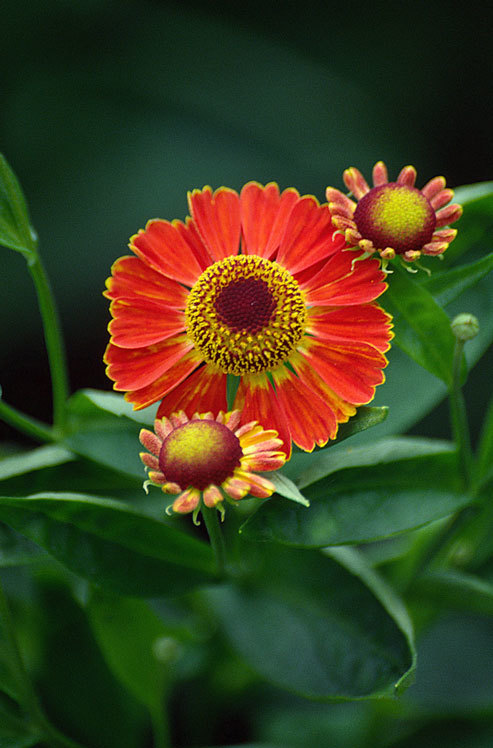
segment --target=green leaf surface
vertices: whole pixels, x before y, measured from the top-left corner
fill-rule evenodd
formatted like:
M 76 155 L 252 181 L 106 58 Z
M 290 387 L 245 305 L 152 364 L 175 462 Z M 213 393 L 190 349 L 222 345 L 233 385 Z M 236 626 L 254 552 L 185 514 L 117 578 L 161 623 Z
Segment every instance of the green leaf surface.
M 493 396 L 491 396 L 488 408 L 485 416 L 482 428 L 478 451 L 477 463 L 478 479 L 479 482 L 486 483 L 493 478 Z
M 0 519 L 46 550 L 72 571 L 92 581 L 127 595 L 171 595 L 180 593 L 213 578 L 215 568 L 212 553 L 208 545 L 158 521 L 138 514 L 122 503 L 83 494 L 47 493 L 23 497 L 0 497 Z
M 5 480 L 20 475 L 45 468 L 63 464 L 75 459 L 74 454 L 62 447 L 55 445 L 48 445 L 7 457 L 0 460 L 0 481 Z
M 272 473 L 265 474 L 274 485 L 277 493 L 283 497 L 307 507 L 309 506 L 309 502 L 301 493 L 295 484 L 287 477 L 280 472 Z
M 3 155 L 0 153 L 0 244 L 8 248 L 21 252 L 27 256 L 32 255 L 35 249 L 35 240 L 30 225 L 26 203 L 18 181 Z
M 408 356 L 448 385 L 452 382 L 452 370 L 455 339 L 450 327 L 450 321 L 447 315 L 426 289 L 413 280 L 406 271 L 396 267 L 389 281 L 389 286 L 382 301 L 383 307 L 394 317 L 394 341 Z
M 420 600 L 424 599 L 441 607 L 493 616 L 493 585 L 489 580 L 484 580 L 477 576 L 460 570 L 450 569 L 443 569 L 428 572 L 417 579 L 411 588 L 411 594 L 417 595 Z
M 43 554 L 39 547 L 2 522 L 0 522 L 0 567 L 9 567 L 33 562 L 42 558 Z
M 102 652 L 110 668 L 123 685 L 145 706 L 153 713 L 162 707 L 164 685 L 166 676 L 165 667 L 156 657 L 153 648 L 160 639 L 168 635 L 168 631 L 161 619 L 152 611 L 147 602 L 139 599 L 133 599 L 112 595 L 102 590 L 95 589 L 91 596 L 87 609 L 91 625 Z
M 275 498 L 265 502 L 242 526 L 240 531 L 247 540 L 264 541 L 309 548 L 369 542 L 411 530 L 453 513 L 471 501 L 462 491 L 455 452 L 446 452 L 394 460 L 389 442 L 380 446 L 382 453 L 378 457 L 378 448 L 369 452 L 368 465 L 340 469 L 325 478 L 303 488 L 303 494 L 310 502 L 309 510 L 293 504 L 288 505 L 281 499 Z M 306 479 L 310 481 L 317 471 L 313 470 L 312 474 L 308 473 Z M 327 465 L 320 473 L 331 468 Z
M 473 286 L 493 269 L 493 252 L 474 262 L 451 269 L 441 273 L 435 272 L 429 277 L 423 280 L 422 285 L 435 299 L 441 306 L 445 306 L 453 301 L 467 290 Z
M 461 219 L 454 225 L 458 230 L 458 234 L 444 255 L 443 263 L 446 267 L 456 263 L 458 258 L 465 254 L 478 251 L 483 252 L 492 250 L 491 232 L 493 228 L 493 181 L 459 187 L 455 190 L 454 201 L 463 205 L 464 210 Z
M 385 585 L 376 583 L 376 576 L 363 576 L 360 568 L 346 569 L 340 562 L 316 552 L 300 551 L 281 551 L 266 553 L 256 587 L 230 584 L 207 589 L 202 593 L 209 610 L 214 612 L 233 647 L 255 671 L 274 684 L 308 698 L 331 700 L 359 699 L 394 694 L 407 683 L 414 666 L 414 656 L 410 624 L 403 630 L 402 619 L 395 614 L 383 592 Z M 399 606 L 399 615 L 406 616 Z
M 90 416 L 96 412 L 95 409 L 106 412 L 118 417 L 124 416 L 142 425 L 152 426 L 154 421 L 158 406 L 157 404 L 141 410 L 134 410 L 132 404 L 125 401 L 124 396 L 114 392 L 110 392 L 87 388 L 79 391 L 71 398 L 70 407 L 72 413 L 84 414 Z

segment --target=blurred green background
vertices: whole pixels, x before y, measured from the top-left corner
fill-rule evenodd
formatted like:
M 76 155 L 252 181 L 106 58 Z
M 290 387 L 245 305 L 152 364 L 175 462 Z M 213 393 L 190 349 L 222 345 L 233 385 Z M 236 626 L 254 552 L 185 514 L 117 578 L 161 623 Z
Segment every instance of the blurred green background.
M 108 306 L 101 293 L 112 262 L 126 251 L 127 239 L 151 217 L 182 218 L 187 214 L 186 190 L 204 185 L 241 187 L 248 179 L 277 180 L 282 188 L 292 185 L 323 200 L 326 184 L 342 187 L 342 169 L 355 164 L 368 173 L 376 159 L 385 159 L 394 178 L 402 165 L 413 162 L 418 170 L 418 185 L 442 172 L 452 186 L 491 178 L 492 68 L 490 42 L 493 14 L 485 5 L 436 3 L 344 3 L 178 2 L 94 0 L 5 0 L 2 4 L 0 146 L 24 187 L 60 308 L 66 335 L 73 390 L 84 385 L 109 389 L 101 359 L 107 339 Z M 34 294 L 21 256 L 2 250 L 0 380 L 6 400 L 41 418 L 50 418 L 50 387 Z M 0 435 L 12 436 L 4 426 Z

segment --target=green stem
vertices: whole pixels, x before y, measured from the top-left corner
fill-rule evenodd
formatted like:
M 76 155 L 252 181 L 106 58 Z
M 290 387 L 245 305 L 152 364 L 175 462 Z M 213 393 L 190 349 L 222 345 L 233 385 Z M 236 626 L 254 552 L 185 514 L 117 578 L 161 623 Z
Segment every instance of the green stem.
M 59 429 L 63 427 L 65 419 L 65 407 L 69 392 L 67 368 L 62 333 L 55 302 L 48 278 L 40 257 L 38 253 L 34 252 L 27 259 L 27 265 L 35 286 L 42 320 L 45 340 L 52 381 L 53 407 L 53 423 L 55 428 Z
M 217 567 L 219 574 L 223 575 L 225 570 L 226 553 L 224 540 L 219 521 L 218 512 L 215 508 L 210 508 L 203 505 L 201 510 L 209 537 L 211 545 L 214 551 L 216 557 Z
M 464 486 L 465 490 L 471 487 L 473 471 L 473 458 L 465 402 L 461 388 L 461 367 L 464 344 L 463 340 L 457 339 L 455 345 L 453 365 L 453 371 L 452 384 L 449 395 L 451 422 L 454 440 L 456 444 Z
M 169 727 L 166 709 L 166 705 L 160 705 L 160 707 L 153 710 L 152 717 L 153 730 L 154 744 L 154 748 L 171 748 L 171 741 L 169 731 Z
M 15 634 L 15 629 L 9 605 L 0 580 L 0 617 L 11 667 L 18 685 L 20 702 L 32 721 L 33 726 L 41 731 L 49 744 L 55 748 L 83 748 L 80 744 L 63 735 L 49 722 L 40 705 L 24 662 Z
M 55 441 L 55 436 L 51 428 L 43 423 L 24 414 L 1 400 L 0 401 L 0 419 L 22 432 L 35 439 L 42 442 L 51 442 Z

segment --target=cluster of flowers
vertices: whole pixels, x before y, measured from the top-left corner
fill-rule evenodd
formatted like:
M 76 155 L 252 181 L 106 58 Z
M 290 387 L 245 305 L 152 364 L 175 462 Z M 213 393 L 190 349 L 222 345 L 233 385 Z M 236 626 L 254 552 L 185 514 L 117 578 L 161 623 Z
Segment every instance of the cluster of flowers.
M 397 256 L 405 263 L 415 263 L 421 255 L 443 255 L 457 230 L 444 227 L 460 218 L 461 206 L 450 203 L 453 193 L 439 176 L 420 189 L 415 188 L 415 168 L 404 167 L 395 182 L 389 182 L 385 165 L 381 161 L 374 166 L 372 189 L 357 168 L 346 169 L 343 179 L 353 199 L 333 188 L 327 188 L 327 203 L 321 205 L 314 196 L 302 196 L 292 187 L 281 192 L 276 184 L 247 183 L 239 193 L 229 188 L 195 190 L 188 195 L 190 216 L 184 222 L 153 219 L 129 241 L 133 256 L 123 256 L 114 263 L 105 294 L 111 301 L 110 341 L 105 356 L 108 376 L 137 410 L 160 401 L 154 431 L 142 430 L 140 439 L 147 452 L 141 454 L 151 483 L 174 495 L 173 512 L 197 512 L 202 505 L 221 508 L 224 497 L 237 501 L 248 495 L 267 498 L 274 490 L 273 484 L 255 472 L 279 469 L 290 456 L 293 443 L 306 452 L 335 438 L 338 428 L 374 397 L 375 387 L 383 382 L 392 333 L 391 317 L 374 301 L 387 289 L 387 263 Z M 236 391 L 232 410 L 227 412 L 227 391 Z

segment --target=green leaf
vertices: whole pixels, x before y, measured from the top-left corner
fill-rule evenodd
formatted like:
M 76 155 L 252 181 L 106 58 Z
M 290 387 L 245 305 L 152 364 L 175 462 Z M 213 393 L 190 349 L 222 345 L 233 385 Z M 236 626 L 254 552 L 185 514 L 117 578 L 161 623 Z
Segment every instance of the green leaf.
M 75 459 L 75 456 L 68 450 L 56 445 L 48 445 L 8 457 L 0 460 L 0 481 L 37 470 L 62 464 Z
M 335 560 L 317 552 L 303 551 L 279 551 L 269 552 L 263 557 L 256 586 L 230 584 L 207 589 L 201 593 L 209 610 L 214 612 L 233 647 L 255 671 L 274 684 L 308 698 L 327 700 L 361 699 L 394 694 L 406 684 L 414 667 L 414 655 L 410 623 L 402 609 L 388 591 L 383 583 L 376 583 L 377 575 L 362 574 L 362 567 L 343 568 L 340 559 Z M 405 617 L 406 627 L 401 624 Z
M 152 426 L 154 422 L 158 404 L 149 407 L 142 410 L 134 410 L 132 404 L 125 401 L 124 396 L 113 392 L 102 391 L 88 388 L 78 391 L 70 400 L 70 410 L 72 414 L 84 415 L 90 418 L 90 416 L 96 414 L 97 410 L 106 412 L 118 417 L 124 416 L 140 424 L 145 425 Z
M 83 494 L 47 493 L 18 498 L 12 497 L 0 497 L 0 519 L 45 549 L 72 571 L 92 581 L 128 595 L 171 595 L 180 593 L 213 578 L 215 566 L 211 549 L 204 543 L 156 520 L 140 515 L 122 503 Z
M 146 601 L 111 595 L 104 591 L 95 589 L 91 596 L 87 609 L 91 625 L 102 652 L 109 666 L 115 675 L 137 700 L 154 712 L 162 708 L 163 692 L 166 675 L 165 666 L 157 658 L 153 649 L 159 639 L 168 636 L 168 631 L 161 619 L 152 611 Z
M 479 483 L 486 483 L 493 478 L 493 397 L 491 397 L 486 415 L 484 419 L 478 450 L 477 467 Z
M 417 596 L 417 600 L 425 600 L 436 606 L 465 611 L 493 616 L 493 584 L 474 575 L 460 570 L 447 569 L 445 570 L 430 571 L 418 578 L 413 584 L 410 590 L 411 594 Z
M 493 227 L 493 182 L 487 182 L 460 187 L 455 191 L 454 201 L 463 205 L 464 211 L 460 221 L 453 225 L 458 228 L 458 234 L 444 255 L 444 265 L 455 264 L 458 258 L 464 254 L 474 252 L 478 250 L 483 254 L 485 246 L 491 249 L 491 231 Z
M 288 478 L 280 472 L 268 473 L 268 479 L 275 485 L 276 493 L 290 500 L 307 507 L 309 506 L 309 502 L 301 493 L 295 484 Z
M 303 495 L 311 502 L 308 510 L 275 498 L 263 503 L 258 510 L 242 526 L 240 531 L 247 540 L 273 542 L 301 547 L 318 547 L 369 542 L 411 530 L 453 513 L 471 501 L 462 491 L 455 452 L 445 452 L 428 455 L 422 455 L 394 461 L 391 441 L 369 450 L 367 465 L 348 468 L 331 473 L 329 478 L 312 483 L 303 489 Z M 336 467 L 335 461 L 319 470 L 318 474 Z M 316 465 L 313 474 L 307 473 L 303 480 L 311 481 L 317 473 Z M 396 440 L 396 453 L 400 442 Z M 357 456 L 358 461 L 363 462 L 361 457 Z
M 33 562 L 42 558 L 43 554 L 40 548 L 4 523 L 0 522 L 0 568 L 14 566 Z
M 423 281 L 422 286 L 427 289 L 441 306 L 445 306 L 453 301 L 468 289 L 475 285 L 482 278 L 493 269 L 493 253 L 490 254 L 472 263 L 458 267 L 452 269 L 442 273 L 434 273 Z
M 452 367 L 455 339 L 450 327 L 450 321 L 447 315 L 426 289 L 413 280 L 407 272 L 396 267 L 389 281 L 389 286 L 382 300 L 382 305 L 394 318 L 395 343 L 416 362 L 450 386 L 452 379 Z
M 0 153 L 0 244 L 6 247 L 20 252 L 28 256 L 33 254 L 35 250 L 35 237 L 30 225 L 26 203 L 18 181 L 3 155 Z

